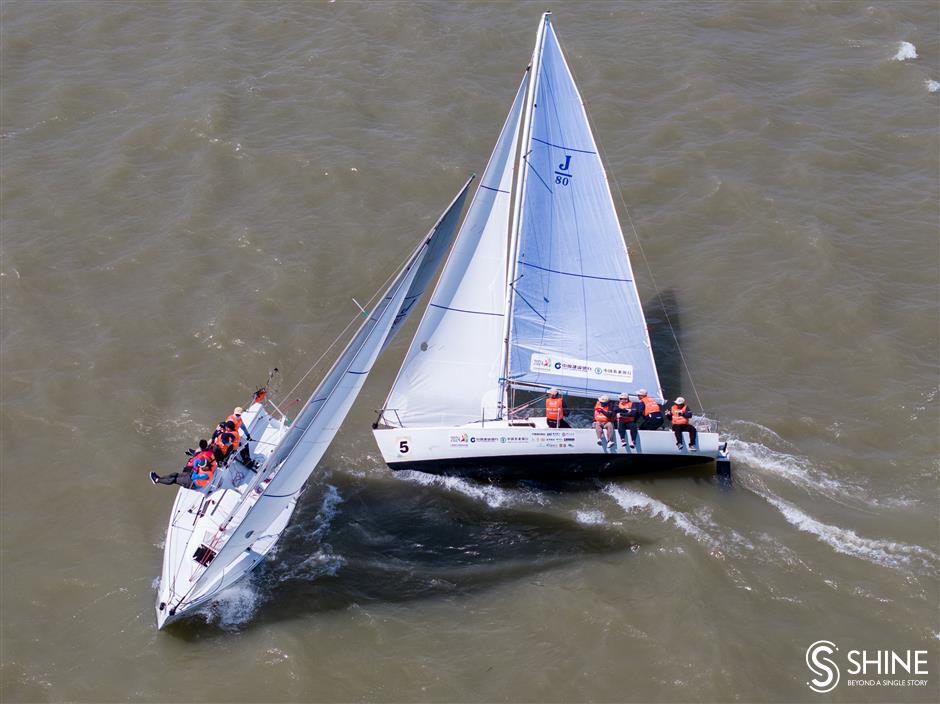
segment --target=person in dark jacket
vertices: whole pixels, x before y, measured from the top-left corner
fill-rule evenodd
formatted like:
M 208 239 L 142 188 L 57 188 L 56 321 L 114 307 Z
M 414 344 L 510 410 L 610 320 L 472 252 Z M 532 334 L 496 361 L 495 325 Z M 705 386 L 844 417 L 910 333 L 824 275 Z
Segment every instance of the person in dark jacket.
M 188 489 L 206 487 L 212 478 L 217 465 L 213 455 L 213 450 L 208 448 L 208 443 L 203 439 L 200 443 L 200 452 L 193 454 L 181 471 L 162 476 L 151 470 L 149 476 L 152 483 L 168 485 L 176 484 Z
M 630 430 L 630 436 L 629 445 L 630 449 L 635 449 L 638 436 L 638 426 L 637 419 L 641 415 L 642 403 L 630 401 L 627 393 L 620 393 L 617 409 L 617 429 L 620 439 L 621 445 L 626 445 L 626 431 Z
M 655 430 L 663 426 L 664 418 L 659 403 L 647 395 L 646 389 L 640 389 L 635 393 L 643 407 L 642 420 L 639 430 Z
M 685 398 L 679 396 L 666 414 L 671 421 L 672 428 L 675 435 L 677 449 L 683 449 L 683 444 L 682 433 L 689 433 L 689 451 L 698 451 L 697 442 L 697 429 L 691 424 L 692 412 L 688 409 Z

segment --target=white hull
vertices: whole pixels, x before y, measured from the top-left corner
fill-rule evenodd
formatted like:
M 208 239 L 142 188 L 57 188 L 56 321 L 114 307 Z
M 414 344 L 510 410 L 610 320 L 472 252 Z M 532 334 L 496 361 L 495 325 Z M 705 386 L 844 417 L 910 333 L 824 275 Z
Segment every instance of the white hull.
M 677 448 L 674 434 L 669 430 L 640 431 L 635 449 L 630 449 L 614 432 L 614 446 L 598 445 L 596 431 L 590 428 L 557 429 L 548 427 L 545 418 L 533 418 L 531 426 L 498 421 L 454 427 L 400 428 L 380 428 L 373 431 L 384 461 L 394 469 L 413 469 L 435 473 L 478 475 L 504 474 L 536 478 L 562 475 L 585 476 L 647 470 L 665 466 L 683 466 L 727 458 L 721 451 L 718 433 L 698 432 L 698 450 L 688 448 L 688 436 L 684 435 L 682 449 Z
M 257 531 L 258 538 L 218 578 L 203 580 L 207 567 L 193 557 L 203 545 L 217 553 L 238 528 L 274 474 L 265 466 L 256 474 L 233 458 L 225 468 L 217 471 L 208 490 L 180 488 L 171 513 L 166 539 L 162 574 L 156 604 L 157 628 L 192 613 L 221 591 L 239 580 L 260 563 L 275 544 L 288 523 L 296 505 L 296 497 L 285 499 L 283 508 L 263 531 Z M 255 441 L 249 444 L 254 458 L 264 462 L 268 453 L 264 448 L 274 448 L 287 430 L 280 421 L 269 415 L 256 402 L 242 416 Z

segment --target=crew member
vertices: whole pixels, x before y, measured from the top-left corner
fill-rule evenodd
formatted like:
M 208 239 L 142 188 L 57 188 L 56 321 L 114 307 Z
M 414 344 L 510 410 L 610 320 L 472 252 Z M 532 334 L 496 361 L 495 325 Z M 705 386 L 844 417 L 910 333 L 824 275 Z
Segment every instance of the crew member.
M 597 444 L 603 447 L 602 433 L 606 437 L 607 447 L 615 447 L 615 442 L 613 439 L 613 420 L 616 413 L 609 400 L 609 396 L 603 395 L 598 398 L 594 408 L 594 420 L 593 425 L 597 434 Z
M 640 403 L 631 401 L 630 402 L 628 394 L 624 392 L 620 394 L 617 410 L 617 428 L 622 446 L 628 443 L 625 438 L 627 429 L 630 431 L 630 436 L 629 445 L 630 449 L 635 449 L 638 435 L 638 425 L 637 420 L 641 412 Z
M 568 412 L 567 404 L 563 396 L 560 395 L 557 388 L 550 388 L 546 400 L 546 416 L 548 427 L 553 428 L 571 428 L 565 418 Z
M 225 463 L 236 447 L 237 438 L 227 426 L 231 422 L 226 422 L 224 430 L 216 437 L 213 443 L 214 457 L 219 464 Z
M 204 449 L 192 456 L 184 467 L 182 471 L 160 477 L 156 472 L 150 472 L 150 480 L 155 484 L 163 484 L 168 485 L 177 484 L 186 488 L 202 488 L 208 485 L 211 481 L 217 466 L 213 454 L 213 450 L 208 448 L 208 443 L 201 441 L 200 446 L 207 445 Z
M 683 449 L 682 433 L 689 433 L 689 451 L 697 451 L 697 429 L 691 424 L 692 412 L 687 408 L 686 401 L 683 397 L 678 397 L 666 415 L 671 418 L 671 423 L 675 436 L 677 449 Z
M 252 460 L 250 456 L 249 443 L 253 441 L 247 427 L 243 422 L 242 416 L 243 408 L 237 405 L 231 414 L 224 423 L 228 432 L 233 432 L 237 438 L 235 444 L 236 450 L 240 442 L 239 430 L 244 433 L 246 441 L 239 454 L 239 459 L 243 464 L 252 469 L 256 467 L 257 463 Z
M 664 420 L 660 405 L 653 399 L 648 396 L 646 389 L 640 389 L 635 393 L 643 407 L 642 417 L 643 419 L 639 429 L 642 430 L 655 430 L 660 428 L 663 424 Z

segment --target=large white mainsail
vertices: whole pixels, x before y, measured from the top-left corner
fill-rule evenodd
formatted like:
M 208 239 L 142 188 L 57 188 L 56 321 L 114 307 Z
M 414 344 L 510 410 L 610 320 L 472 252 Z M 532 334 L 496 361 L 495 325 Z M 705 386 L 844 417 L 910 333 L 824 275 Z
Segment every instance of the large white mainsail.
M 410 426 L 427 425 L 457 425 L 495 416 L 497 412 L 497 392 L 501 375 L 506 281 L 506 251 L 510 210 L 510 197 L 526 79 L 520 87 L 470 206 L 465 220 L 385 405 L 385 422 Z
M 178 521 L 178 506 L 174 507 L 167 538 L 167 547 L 157 604 L 158 626 L 195 608 L 244 576 L 270 551 L 286 524 L 306 483 L 343 422 L 378 355 L 399 328 L 432 277 L 453 239 L 470 183 L 471 177 L 383 294 L 265 462 L 255 482 L 246 486 L 237 502 L 231 502 L 231 490 L 221 488 L 204 497 L 198 491 L 182 488 L 179 495 L 194 498 L 192 520 Z M 206 556 L 205 547 L 211 545 L 211 560 L 200 562 L 196 555 Z
M 539 54 L 533 62 L 537 69 L 528 138 L 521 151 L 524 167 L 517 203 L 519 221 L 512 287 L 508 374 L 509 383 L 541 387 L 554 386 L 585 397 L 646 386 L 652 396 L 663 397 L 634 277 L 608 182 L 581 98 L 547 14 L 540 29 Z

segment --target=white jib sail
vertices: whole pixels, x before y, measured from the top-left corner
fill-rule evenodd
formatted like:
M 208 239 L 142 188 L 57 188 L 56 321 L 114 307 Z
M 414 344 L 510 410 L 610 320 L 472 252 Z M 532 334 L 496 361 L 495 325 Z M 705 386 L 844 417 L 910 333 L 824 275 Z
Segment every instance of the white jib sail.
M 336 434 L 366 379 L 368 373 L 393 330 L 393 325 L 407 314 L 405 299 L 414 292 L 414 282 L 426 277 L 428 269 L 435 270 L 453 238 L 470 183 L 469 179 L 442 217 L 412 255 L 408 262 L 389 287 L 295 420 L 289 432 L 267 462 L 265 470 L 276 474 L 239 526 L 225 526 L 230 535 L 204 573 L 178 604 L 172 604 L 169 608 L 185 608 L 187 602 L 205 600 L 206 592 L 215 593 L 235 582 L 244 572 L 231 574 L 230 565 L 257 541 L 269 537 L 268 532 L 290 503 L 295 500 Z
M 387 423 L 409 426 L 457 425 L 497 417 L 497 393 L 502 367 L 506 275 L 506 253 L 514 162 L 527 75 L 521 84 L 459 234 L 386 402 L 384 418 Z

